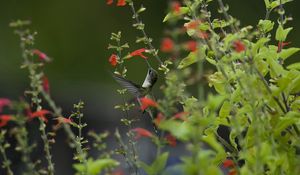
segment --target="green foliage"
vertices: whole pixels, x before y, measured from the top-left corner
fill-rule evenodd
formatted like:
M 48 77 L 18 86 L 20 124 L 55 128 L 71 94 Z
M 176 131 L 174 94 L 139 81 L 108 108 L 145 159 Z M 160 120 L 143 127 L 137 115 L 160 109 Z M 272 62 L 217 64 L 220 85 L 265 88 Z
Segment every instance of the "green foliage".
M 168 156 L 169 158 L 169 154 L 170 153 L 167 152 L 163 153 L 156 158 L 154 162 L 150 165 L 148 165 L 142 162 L 140 162 L 141 167 L 143 168 L 148 175 L 157 175 L 161 174 L 161 173 L 164 169 L 167 162 Z
M 87 160 L 87 165 L 85 165 L 81 163 L 74 164 L 73 166 L 76 170 L 78 175 L 83 173 L 81 172 L 83 172 L 87 171 L 86 175 L 96 175 L 100 174 L 103 170 L 109 168 L 113 168 L 119 165 L 119 163 L 113 159 L 100 159 L 94 160 L 91 158 Z M 84 169 L 87 167 L 87 170 Z
M 122 124 L 129 130 L 123 134 L 117 128 L 114 135 L 117 141 L 118 149 L 108 152 L 104 139 L 108 137 L 108 133 L 99 134 L 92 132 L 88 133 L 94 140 L 91 147 L 103 153 L 95 159 L 88 155 L 88 149 L 84 146 L 89 142 L 83 137 L 82 129 L 87 125 L 82 121 L 83 117 L 82 111 L 83 102 L 74 105 L 75 110 L 68 119 L 62 117 L 61 111 L 43 88 L 41 79 L 44 74 L 42 70 L 44 63 L 31 62 L 33 40 L 35 33 L 22 29 L 30 23 L 26 21 L 16 21 L 10 25 L 19 29 L 15 31 L 20 37 L 24 60 L 23 68 L 28 68 L 31 89 L 26 93 L 30 94 L 31 102 L 37 110 L 42 109 L 42 100 L 48 103 L 53 113 L 53 117 L 58 120 L 64 118 L 57 124 L 63 127 L 69 138 L 71 147 L 76 149 L 74 158 L 79 161 L 73 165 L 77 173 L 83 175 L 95 175 L 113 172 L 113 168 L 119 166 L 119 162 L 111 158 L 112 153 L 123 156 L 130 174 L 139 175 L 141 167 L 148 175 L 166 175 L 178 173 L 189 175 L 201 174 L 210 175 L 222 175 L 224 167 L 231 174 L 251 175 L 256 174 L 299 174 L 300 125 L 299 121 L 300 99 L 300 66 L 298 62 L 286 66 L 286 61 L 299 52 L 300 48 L 287 46 L 288 36 L 293 28 L 285 26 L 290 18 L 286 17 L 283 5 L 292 0 L 264 0 L 266 8 L 266 18 L 258 21 L 257 26 L 240 26 L 240 22 L 229 14 L 229 7 L 220 0 L 215 0 L 218 4 L 218 12 L 222 15 L 215 19 L 209 10 L 210 4 L 214 0 L 184 0 L 180 6 L 172 7 L 162 22 L 170 23 L 173 28 L 168 30 L 170 59 L 162 60 L 157 49 L 152 44 L 152 39 L 146 33 L 146 26 L 139 17 L 147 9 L 142 6 L 136 10 L 134 1 L 128 0 L 124 5 L 128 4 L 132 11 L 133 27 L 141 33 L 136 40 L 136 44 L 145 44 L 138 50 L 151 55 L 147 58 L 141 55 L 148 67 L 154 69 L 153 62 L 148 60 L 153 57 L 159 63 L 155 69 L 162 71 L 160 78 L 164 81 L 161 86 L 162 94 L 156 102 L 153 98 L 144 98 L 135 104 L 127 102 L 126 96 L 129 89 L 118 89 L 117 93 L 121 96 L 123 103 L 115 105 L 115 109 L 119 109 L 123 113 Z M 27 120 L 22 112 L 30 105 L 21 103 L 12 104 L 12 109 L 15 113 L 13 119 L 15 126 L 12 133 L 16 139 L 17 145 L 16 150 L 21 152 L 23 162 L 27 165 L 25 174 L 53 174 L 48 136 L 45 123 L 40 119 L 40 129 L 48 165 L 46 169 L 38 169 L 38 164 L 31 161 L 30 155 L 36 145 L 30 145 L 26 125 Z M 127 70 L 124 63 L 130 58 L 132 54 L 122 55 L 123 51 L 129 48 L 129 44 L 121 42 L 122 33 L 118 32 L 111 35 L 113 44 L 109 44 L 108 49 L 114 50 L 112 64 L 115 73 L 123 77 L 127 75 Z M 139 160 L 138 139 L 149 139 L 157 148 L 156 158 L 149 165 Z M 136 105 L 149 106 L 144 112 L 152 118 L 155 125 L 151 131 L 139 127 L 134 128 L 143 118 L 131 113 Z M 168 148 L 176 145 L 178 141 L 184 146 L 186 154 L 179 156 L 181 162 L 174 166 L 166 167 L 166 163 L 172 155 Z M 4 160 L 2 164 L 9 174 L 13 174 L 10 168 L 11 163 L 5 153 L 11 144 L 5 142 L 6 130 L 0 134 L 0 153 Z M 275 32 L 274 27 L 276 23 L 269 18 L 270 13 L 275 9 L 279 12 L 279 24 Z M 229 132 L 225 138 L 220 133 L 220 128 L 226 126 Z M 77 135 L 72 131 L 71 126 L 77 128 Z M 158 114 L 156 119 L 154 115 L 154 109 Z M 211 67 L 206 66 L 207 62 Z

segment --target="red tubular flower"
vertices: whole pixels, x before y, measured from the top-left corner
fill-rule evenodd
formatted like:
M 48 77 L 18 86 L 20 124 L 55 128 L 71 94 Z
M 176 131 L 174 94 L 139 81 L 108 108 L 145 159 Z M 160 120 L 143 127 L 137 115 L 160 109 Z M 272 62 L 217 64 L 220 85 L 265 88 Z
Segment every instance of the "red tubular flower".
M 59 122 L 69 124 L 73 123 L 73 120 L 70 118 L 59 117 L 59 119 L 58 117 Z
M 106 4 L 109 5 L 111 5 L 113 2 L 113 0 L 107 0 Z
M 237 42 L 236 40 L 233 44 L 233 48 L 234 46 L 235 51 L 239 53 L 245 51 L 246 49 L 246 48 L 243 42 L 239 40 Z
M 233 169 L 229 171 L 228 175 L 237 175 L 237 170 L 235 169 Z
M 174 43 L 172 39 L 168 38 L 164 38 L 161 43 L 161 44 L 160 50 L 163 52 L 170 52 L 172 51 L 174 47 Z
M 162 113 L 158 113 L 158 114 L 154 120 L 155 121 L 153 121 L 156 126 L 157 126 L 161 123 L 162 119 L 163 121 L 165 117 L 164 117 Z
M 136 134 L 135 140 L 136 139 L 138 139 L 142 137 L 146 137 L 150 138 L 153 137 L 153 134 L 149 131 L 145 129 L 141 128 L 135 128 L 130 131 L 134 131 Z
M 61 123 L 68 124 L 72 124 L 73 122 L 73 121 L 70 117 L 68 118 L 63 117 L 59 117 L 57 118 L 58 122 L 58 125 L 63 124 Z
M 194 21 L 191 21 L 187 23 L 184 24 L 184 27 L 187 29 L 198 29 L 196 28 L 200 25 L 201 21 L 197 20 L 192 20 Z
M 32 114 L 29 110 L 28 113 L 29 120 L 31 120 L 35 118 L 41 118 L 44 122 L 48 122 L 48 119 L 46 117 L 47 114 L 50 114 L 50 111 L 46 110 L 42 110 L 44 109 L 37 111 L 33 113 Z
M 197 50 L 197 42 L 192 40 L 191 41 L 187 41 L 184 45 L 187 50 L 192 51 L 192 52 Z
M 136 50 L 130 53 L 131 58 L 132 57 L 135 56 L 139 56 L 145 59 L 147 59 L 147 57 L 143 55 L 143 51 L 144 52 L 147 50 L 145 48 L 141 48 L 141 49 Z
M 157 107 L 158 105 L 156 102 L 149 98 L 145 97 L 141 98 L 140 97 L 141 107 L 142 112 L 143 111 L 149 107 L 151 106 L 152 107 Z
M 178 15 L 180 12 L 181 5 L 178 1 L 174 1 L 173 3 L 172 1 L 171 7 L 173 12 L 177 13 Z
M 42 80 L 42 84 L 43 90 L 47 93 L 51 92 L 50 91 L 50 86 L 49 81 L 47 77 L 48 76 L 43 76 Z
M 116 54 L 112 54 L 109 59 L 110 64 L 114 67 L 118 64 L 118 56 Z
M 198 37 L 202 39 L 208 39 L 208 35 L 209 36 L 207 32 L 203 31 L 199 31 L 201 32 L 198 32 Z
M 174 119 L 179 119 L 184 121 L 188 120 L 187 119 L 185 116 L 189 114 L 188 112 L 180 112 L 176 114 L 171 118 Z
M 126 4 L 126 0 L 118 0 L 117 5 L 118 6 L 125 6 Z
M 168 135 L 167 134 L 165 138 L 166 140 L 170 146 L 175 147 L 177 144 L 176 139 L 173 135 L 169 134 Z
M 31 52 L 33 52 L 33 54 L 38 56 L 40 60 L 46 62 L 50 62 L 51 60 L 46 54 L 37 49 L 35 49 Z
M 279 51 L 281 50 L 286 46 L 292 43 L 290 42 L 278 42 L 277 52 L 281 52 Z
M 124 171 L 120 169 L 115 171 L 110 175 L 125 175 Z
M 0 114 L 2 112 L 4 107 L 7 106 L 11 106 L 11 101 L 9 99 L 5 98 L 0 98 Z
M 226 159 L 223 163 L 224 168 L 230 168 L 235 166 L 234 162 L 232 160 L 228 159 Z
M 13 116 L 9 115 L 0 115 L 0 128 L 6 126 L 9 121 L 13 119 Z

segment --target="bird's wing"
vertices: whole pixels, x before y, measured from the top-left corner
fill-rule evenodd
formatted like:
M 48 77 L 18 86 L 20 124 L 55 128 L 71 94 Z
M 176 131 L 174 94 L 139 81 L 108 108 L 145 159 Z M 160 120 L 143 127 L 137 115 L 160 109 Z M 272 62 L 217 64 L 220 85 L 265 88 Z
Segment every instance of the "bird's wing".
M 138 97 L 141 95 L 140 88 L 141 90 L 141 86 L 138 85 L 129 80 L 126 79 L 119 75 L 115 74 L 113 74 L 114 79 L 122 86 L 127 89 L 130 93 L 137 97 Z

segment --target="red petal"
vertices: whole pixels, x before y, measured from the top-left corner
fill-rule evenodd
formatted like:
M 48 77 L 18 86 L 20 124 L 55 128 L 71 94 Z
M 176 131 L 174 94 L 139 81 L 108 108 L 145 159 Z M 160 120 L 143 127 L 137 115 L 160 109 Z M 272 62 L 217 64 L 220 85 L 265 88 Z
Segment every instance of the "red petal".
M 130 53 L 131 58 L 132 57 L 135 56 L 139 56 L 145 59 L 148 58 L 142 54 L 142 53 L 146 51 L 146 49 L 145 48 L 141 48 L 141 49 L 136 50 Z
M 136 132 L 137 135 L 136 135 L 135 139 L 139 139 L 141 137 L 153 137 L 153 134 L 149 131 L 145 129 L 141 128 L 136 128 L 132 129 L 132 131 Z
M 278 46 L 277 51 L 278 52 L 286 46 L 292 43 L 290 42 L 278 42 Z
M 171 118 L 174 119 L 180 119 L 184 121 L 187 120 L 185 116 L 189 114 L 188 112 L 180 112 L 176 114 Z
M 46 110 L 42 110 L 44 109 L 40 110 L 30 114 L 29 117 L 29 119 L 37 118 L 41 118 L 43 121 L 47 122 L 48 121 L 46 117 L 44 116 L 51 113 L 49 112 L 51 111 Z
M 195 41 L 187 41 L 185 44 L 186 49 L 190 51 L 192 51 L 192 52 L 197 50 L 197 42 Z
M 177 144 L 176 139 L 173 135 L 169 134 L 167 135 L 165 136 L 167 137 L 165 137 L 169 145 L 175 147 Z
M 118 60 L 117 62 L 118 59 L 118 56 L 114 54 L 112 54 L 109 59 L 110 64 L 114 67 L 118 64 Z
M 173 2 L 172 2 L 171 6 L 173 11 L 176 13 L 180 13 L 181 4 L 177 1 Z
M 239 41 L 235 41 L 233 44 L 234 47 L 236 52 L 241 53 L 239 52 L 245 51 L 246 48 L 244 44 L 242 43 L 244 42 Z
M 226 159 L 223 163 L 223 165 L 225 168 L 234 167 L 235 165 L 233 161 L 229 159 Z
M 41 59 L 39 60 L 47 62 L 51 61 L 49 57 L 44 53 L 37 49 L 36 49 L 32 51 L 34 55 L 36 55 Z
M 126 0 L 118 0 L 117 6 L 125 6 L 126 4 Z
M 174 44 L 172 39 L 168 38 L 164 38 L 162 41 L 160 49 L 162 50 L 160 51 L 167 52 L 171 52 L 173 50 Z
M 235 169 L 231 169 L 233 170 L 230 170 L 228 175 L 237 175 L 237 170 Z
M 47 93 L 51 92 L 50 91 L 50 88 L 49 81 L 47 77 L 48 76 L 44 76 L 42 80 L 43 82 L 42 81 L 43 90 Z
M 149 107 L 151 106 L 152 107 L 157 107 L 158 105 L 156 102 L 149 98 L 145 97 L 141 98 L 140 97 L 141 107 L 142 112 L 143 111 Z
M 9 115 L 0 115 L 0 127 L 2 127 L 6 126 L 9 121 L 13 119 L 13 116 Z
M 157 126 L 161 123 L 162 119 L 163 121 L 165 117 L 164 117 L 162 113 L 158 113 L 157 117 L 154 119 L 154 124 Z
M 113 0 L 107 0 L 106 4 L 109 5 L 111 5 L 113 2 Z
M 0 98 L 0 114 L 2 112 L 3 108 L 3 107 L 7 106 L 11 106 L 11 101 L 9 99 L 5 98 Z

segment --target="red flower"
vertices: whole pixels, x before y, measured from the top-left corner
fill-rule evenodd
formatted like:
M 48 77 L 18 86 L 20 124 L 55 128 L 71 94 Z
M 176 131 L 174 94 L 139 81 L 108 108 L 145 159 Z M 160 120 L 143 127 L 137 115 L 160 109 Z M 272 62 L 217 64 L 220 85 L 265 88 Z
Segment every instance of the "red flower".
M 145 48 L 141 48 L 141 49 L 136 50 L 130 53 L 131 58 L 132 57 L 135 56 L 139 56 L 145 59 L 147 59 L 147 57 L 143 55 L 143 51 L 144 52 L 147 50 Z
M 158 105 L 156 102 L 149 98 L 145 97 L 141 98 L 140 97 L 141 107 L 142 112 L 143 111 L 149 107 L 151 106 L 152 107 L 157 107 Z
M 197 20 L 192 20 L 194 21 L 191 21 L 187 23 L 184 24 L 184 27 L 187 29 L 198 29 L 196 28 L 200 25 L 201 21 Z
M 290 42 L 278 42 L 278 45 L 277 52 L 279 52 L 286 46 L 292 43 Z
M 237 170 L 235 169 L 233 169 L 229 171 L 228 175 L 237 175 Z
M 123 170 L 118 170 L 114 171 L 111 175 L 124 175 L 125 174 Z
M 208 39 L 208 35 L 209 36 L 207 32 L 201 31 L 199 32 L 198 33 L 198 37 L 202 39 Z
M 0 114 L 2 112 L 4 107 L 7 106 L 11 106 L 11 101 L 9 99 L 5 98 L 0 98 Z
M 62 123 L 70 124 L 73 123 L 73 120 L 70 118 L 59 117 L 59 121 Z
M 118 6 L 125 6 L 126 4 L 126 0 L 118 0 L 117 5 Z
M 156 126 L 157 126 L 161 123 L 162 119 L 163 121 L 165 117 L 164 117 L 162 113 L 158 113 L 157 117 L 153 120 L 155 121 L 153 121 Z
M 136 135 L 135 139 L 138 139 L 142 137 L 153 137 L 153 134 L 147 130 L 142 128 L 135 128 L 130 131 L 132 131 L 136 132 Z
M 174 12 L 178 14 L 179 13 L 180 13 L 181 4 L 177 1 L 173 1 L 175 2 L 172 2 L 171 7 Z
M 239 40 L 237 42 L 236 40 L 233 44 L 235 51 L 239 53 L 245 51 L 246 49 L 246 48 L 244 44 L 244 43 Z
M 172 39 L 168 38 L 164 38 L 162 41 L 161 45 L 160 50 L 164 52 L 171 52 L 172 51 L 174 47 L 174 43 Z
M 190 51 L 192 51 L 192 52 L 197 50 L 197 42 L 195 41 L 190 40 L 192 41 L 188 41 L 184 44 L 186 49 Z
M 72 124 L 73 123 L 73 119 L 72 121 L 71 117 L 67 118 L 63 117 L 58 117 L 57 120 L 58 120 L 58 124 L 62 124 L 63 123 L 68 124 Z
M 43 76 L 42 80 L 42 84 L 43 90 L 47 93 L 51 92 L 50 91 L 50 88 L 49 81 L 47 77 L 48 76 Z
M 223 166 L 226 168 L 234 167 L 235 165 L 233 161 L 229 159 L 227 159 L 223 162 Z
M 37 49 L 35 49 L 31 52 L 33 52 L 33 54 L 38 56 L 41 61 L 50 62 L 51 60 L 46 54 Z
M 31 120 L 35 118 L 41 118 L 44 122 L 48 122 L 48 119 L 46 117 L 47 114 L 50 114 L 50 111 L 46 110 L 42 110 L 44 109 L 37 111 L 33 113 L 32 114 L 29 110 L 28 113 L 29 120 Z
M 114 54 L 112 54 L 109 59 L 110 64 L 114 67 L 118 64 L 118 56 Z
M 169 134 L 168 135 L 167 134 L 165 138 L 166 140 L 170 146 L 175 147 L 177 144 L 176 139 L 173 135 Z
M 13 116 L 9 115 L 0 115 L 0 128 L 6 126 L 9 121 L 13 119 Z
M 111 5 L 113 2 L 113 0 L 107 0 L 106 4 L 109 5 Z
M 184 121 L 188 120 L 187 119 L 185 116 L 189 114 L 188 112 L 180 112 L 176 114 L 171 118 L 174 119 L 180 119 Z

